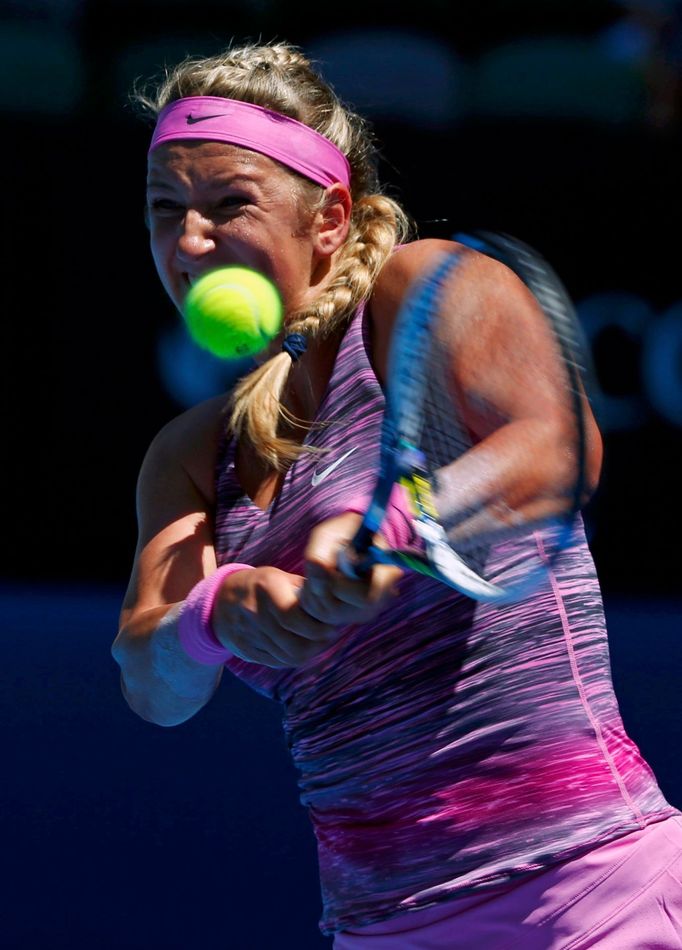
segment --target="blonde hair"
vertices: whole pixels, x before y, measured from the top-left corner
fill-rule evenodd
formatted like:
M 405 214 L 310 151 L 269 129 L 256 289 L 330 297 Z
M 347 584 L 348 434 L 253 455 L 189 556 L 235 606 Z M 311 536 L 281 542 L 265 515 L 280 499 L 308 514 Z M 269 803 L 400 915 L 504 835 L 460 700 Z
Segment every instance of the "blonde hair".
M 381 192 L 376 169 L 376 150 L 365 121 L 344 106 L 301 51 L 284 42 L 233 48 L 209 58 L 188 58 L 172 69 L 150 94 L 136 89 L 133 97 L 149 113 L 156 116 L 167 103 L 189 96 L 208 95 L 241 100 L 269 108 L 305 123 L 332 141 L 347 156 L 351 169 L 352 211 L 348 238 L 336 254 L 330 280 L 310 308 L 288 316 L 287 331 L 313 337 L 327 335 L 348 320 L 359 304 L 369 297 L 382 266 L 396 245 L 405 240 L 411 228 L 406 215 L 398 203 Z M 232 394 L 230 426 L 235 435 L 248 438 L 258 455 L 279 472 L 306 449 L 294 441 L 277 435 L 282 419 L 295 422 L 282 406 L 281 398 L 292 363 L 291 357 L 283 351 L 270 359 L 240 381 Z M 319 185 L 300 179 L 301 196 L 312 214 L 323 205 L 323 193 Z

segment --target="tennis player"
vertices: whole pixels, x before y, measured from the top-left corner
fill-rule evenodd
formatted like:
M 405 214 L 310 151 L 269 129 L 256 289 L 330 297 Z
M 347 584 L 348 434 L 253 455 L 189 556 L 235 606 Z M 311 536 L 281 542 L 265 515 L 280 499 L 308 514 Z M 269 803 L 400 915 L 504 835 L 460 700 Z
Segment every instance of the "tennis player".
M 122 670 L 122 690 L 131 708 L 146 720 L 169 727 L 187 720 L 208 703 L 224 675 L 235 676 L 282 705 L 284 727 L 318 843 L 323 909 L 320 927 L 338 950 L 436 948 L 682 948 L 682 817 L 662 794 L 648 765 L 625 732 L 614 697 L 599 587 L 583 533 L 561 556 L 546 584 L 522 602 L 504 607 L 479 604 L 430 579 L 380 564 L 365 581 L 343 578 L 336 569 L 337 554 L 359 525 L 358 499 L 370 496 L 375 477 L 387 356 L 394 318 L 407 289 L 449 242 L 409 241 L 406 215 L 377 185 L 374 145 L 363 122 L 341 104 L 299 51 L 281 43 L 232 49 L 219 57 L 183 62 L 142 102 L 156 120 L 149 153 L 148 212 L 153 257 L 161 282 L 178 309 L 197 277 L 223 264 L 252 266 L 276 281 L 286 306 L 285 331 L 259 365 L 231 394 L 204 402 L 171 422 L 155 437 L 142 466 L 138 489 L 139 544 L 113 653 Z M 543 497 L 565 476 L 565 417 L 536 341 L 537 309 L 520 281 L 501 265 L 472 251 L 450 308 L 458 342 L 454 381 L 465 397 L 474 451 L 494 461 L 496 498 Z M 601 456 L 599 434 L 590 418 L 588 466 L 591 485 L 597 482 Z M 382 531 L 389 545 L 406 529 L 397 509 Z

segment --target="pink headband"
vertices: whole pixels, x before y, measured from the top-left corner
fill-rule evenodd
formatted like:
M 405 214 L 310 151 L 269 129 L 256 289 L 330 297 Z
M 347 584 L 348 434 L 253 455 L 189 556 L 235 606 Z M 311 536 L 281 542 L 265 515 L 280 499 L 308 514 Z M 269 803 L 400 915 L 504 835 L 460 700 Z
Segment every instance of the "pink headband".
M 150 146 L 149 153 L 167 141 L 194 139 L 224 141 L 267 155 L 324 187 L 340 182 L 350 186 L 350 166 L 345 156 L 331 141 L 308 126 L 284 115 L 250 103 L 212 96 L 182 98 L 169 104 L 160 112 Z

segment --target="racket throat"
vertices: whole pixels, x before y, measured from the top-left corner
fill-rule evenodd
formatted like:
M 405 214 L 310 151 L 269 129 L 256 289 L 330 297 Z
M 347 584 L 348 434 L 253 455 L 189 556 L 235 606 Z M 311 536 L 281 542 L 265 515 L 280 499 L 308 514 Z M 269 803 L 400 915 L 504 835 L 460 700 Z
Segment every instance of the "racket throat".
M 401 439 L 398 463 L 398 483 L 406 493 L 414 520 L 437 521 L 438 515 L 435 505 L 425 456 L 423 452 L 410 443 Z
M 401 447 L 399 462 L 401 473 L 399 483 L 407 494 L 413 515 L 413 530 L 424 546 L 424 555 L 417 557 L 408 552 L 401 552 L 401 556 L 413 569 L 438 578 L 460 591 L 464 591 L 482 600 L 498 600 L 502 593 L 500 588 L 484 580 L 451 548 L 446 534 L 438 519 L 424 454 L 408 442 Z
M 415 523 L 415 531 L 424 543 L 426 561 L 433 566 L 438 577 L 455 589 L 481 601 L 499 601 L 504 593 L 501 588 L 487 581 L 471 568 L 467 564 L 450 546 L 446 535 L 441 525 L 430 519 L 424 519 Z

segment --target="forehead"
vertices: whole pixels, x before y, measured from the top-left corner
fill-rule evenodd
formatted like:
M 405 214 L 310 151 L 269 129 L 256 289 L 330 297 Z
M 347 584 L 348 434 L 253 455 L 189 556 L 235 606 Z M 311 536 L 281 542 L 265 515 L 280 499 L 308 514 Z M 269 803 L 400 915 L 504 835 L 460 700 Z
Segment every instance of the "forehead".
M 178 141 L 164 144 L 154 150 L 148 158 L 148 183 L 173 183 L 179 180 L 189 183 L 209 184 L 218 178 L 223 181 L 233 178 L 250 178 L 256 181 L 277 176 L 291 177 L 288 171 L 265 155 L 242 147 L 223 142 L 201 141 Z

